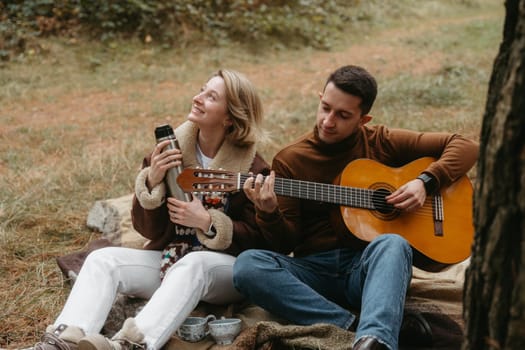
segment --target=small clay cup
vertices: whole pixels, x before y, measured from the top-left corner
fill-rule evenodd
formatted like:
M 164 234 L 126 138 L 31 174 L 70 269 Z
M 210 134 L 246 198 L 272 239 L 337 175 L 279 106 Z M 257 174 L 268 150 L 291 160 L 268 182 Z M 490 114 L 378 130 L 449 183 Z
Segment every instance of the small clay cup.
M 210 334 L 218 345 L 226 345 L 231 344 L 240 332 L 242 324 L 240 319 L 236 318 L 224 318 L 212 321 L 208 323 L 210 332 Z
M 210 333 L 208 325 L 209 322 L 214 320 L 217 318 L 213 315 L 209 315 L 205 317 L 188 317 L 181 325 L 175 333 L 182 339 L 189 342 L 197 342 L 203 339 Z

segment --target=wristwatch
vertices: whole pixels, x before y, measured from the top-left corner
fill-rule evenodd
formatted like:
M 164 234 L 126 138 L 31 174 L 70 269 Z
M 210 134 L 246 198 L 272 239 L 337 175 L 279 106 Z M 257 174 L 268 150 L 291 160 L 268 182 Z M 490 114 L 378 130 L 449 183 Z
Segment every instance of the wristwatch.
M 435 177 L 428 173 L 422 173 L 416 178 L 423 182 L 425 190 L 427 194 L 428 195 L 433 194 L 437 189 L 438 185 L 437 181 Z

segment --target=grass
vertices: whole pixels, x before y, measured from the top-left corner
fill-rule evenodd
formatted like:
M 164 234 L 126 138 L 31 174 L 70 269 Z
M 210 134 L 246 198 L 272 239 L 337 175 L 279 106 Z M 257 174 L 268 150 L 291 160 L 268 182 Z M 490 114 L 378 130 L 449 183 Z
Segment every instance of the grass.
M 96 200 L 118 197 L 132 192 L 134 179 L 142 158 L 152 148 L 154 127 L 164 121 L 175 125 L 183 121 L 192 97 L 212 71 L 220 67 L 231 67 L 245 73 L 259 88 L 266 111 L 266 127 L 271 133 L 273 142 L 260 148 L 268 161 L 280 147 L 312 127 L 320 91 L 329 72 L 341 65 L 351 63 L 365 66 L 376 75 L 380 88 L 377 102 L 373 110 L 374 122 L 420 130 L 439 130 L 462 133 L 477 140 L 479 134 L 489 76 L 501 37 L 504 5 L 495 0 L 445 1 L 418 1 L 404 0 L 388 6 L 382 1 L 362 2 L 358 24 L 349 26 L 346 35 L 329 51 L 319 51 L 308 48 L 255 53 L 236 44 L 215 48 L 192 47 L 176 50 L 168 50 L 135 42 L 115 42 L 111 47 L 97 43 L 54 39 L 42 40 L 43 54 L 26 56 L 23 62 L 15 62 L 0 67 L 0 243 L 0 348 L 17 348 L 34 343 L 59 312 L 69 292 L 69 285 L 56 266 L 55 257 L 81 248 L 100 235 L 86 228 L 87 213 Z

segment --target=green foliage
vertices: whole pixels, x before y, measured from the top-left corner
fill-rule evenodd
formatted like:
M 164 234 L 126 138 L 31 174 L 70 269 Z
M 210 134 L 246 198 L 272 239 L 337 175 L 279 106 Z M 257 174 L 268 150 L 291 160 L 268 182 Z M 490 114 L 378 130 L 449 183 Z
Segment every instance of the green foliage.
M 326 48 L 330 46 L 331 40 L 353 17 L 348 14 L 360 1 L 334 0 L 177 0 L 172 1 L 154 0 L 14 0 L 4 4 L 0 3 L 0 55 L 5 60 L 9 59 L 10 55 L 24 52 L 29 42 L 36 37 L 50 35 L 63 35 L 76 36 L 80 32 L 89 34 L 93 38 L 107 41 L 119 37 L 137 37 L 147 42 L 154 41 L 165 46 L 185 46 L 195 42 L 216 45 L 229 41 L 234 41 L 263 48 L 269 43 L 280 46 L 312 46 L 318 48 Z
M 30 48 L 39 49 L 38 45 L 35 41 L 35 37 L 51 35 L 72 35 L 71 31 L 77 29 L 79 8 L 76 0 L 8 0 L 10 1 L 0 2 L 0 60 L 9 60 L 11 56 L 23 53 Z
M 139 35 L 143 39 L 152 37 L 166 44 L 183 44 L 197 40 L 210 43 L 226 40 L 233 40 L 245 43 L 263 43 L 273 39 L 286 45 L 297 42 L 301 45 L 311 45 L 317 47 L 325 47 L 329 45 L 328 36 L 341 25 L 343 10 L 351 5 L 347 1 L 297 0 L 289 1 L 277 0 L 271 1 L 257 0 L 180 0 L 168 2 L 156 0 L 136 0 L 109 2 L 102 0 L 80 0 L 80 18 L 105 40 L 117 34 Z

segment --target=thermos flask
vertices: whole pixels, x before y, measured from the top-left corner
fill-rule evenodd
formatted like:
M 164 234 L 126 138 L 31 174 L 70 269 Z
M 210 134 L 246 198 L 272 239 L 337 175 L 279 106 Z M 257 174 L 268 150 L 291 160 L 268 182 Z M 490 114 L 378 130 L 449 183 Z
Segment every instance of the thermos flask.
M 184 201 L 191 201 L 190 195 L 182 190 L 177 183 L 177 178 L 183 169 L 182 165 L 180 165 L 169 169 L 166 174 L 165 179 L 167 185 L 171 196 Z M 180 149 L 177 139 L 172 128 L 169 124 L 165 124 L 155 128 L 155 135 L 157 143 L 159 143 L 165 140 L 170 140 L 170 144 L 165 147 L 165 150 L 176 149 Z

